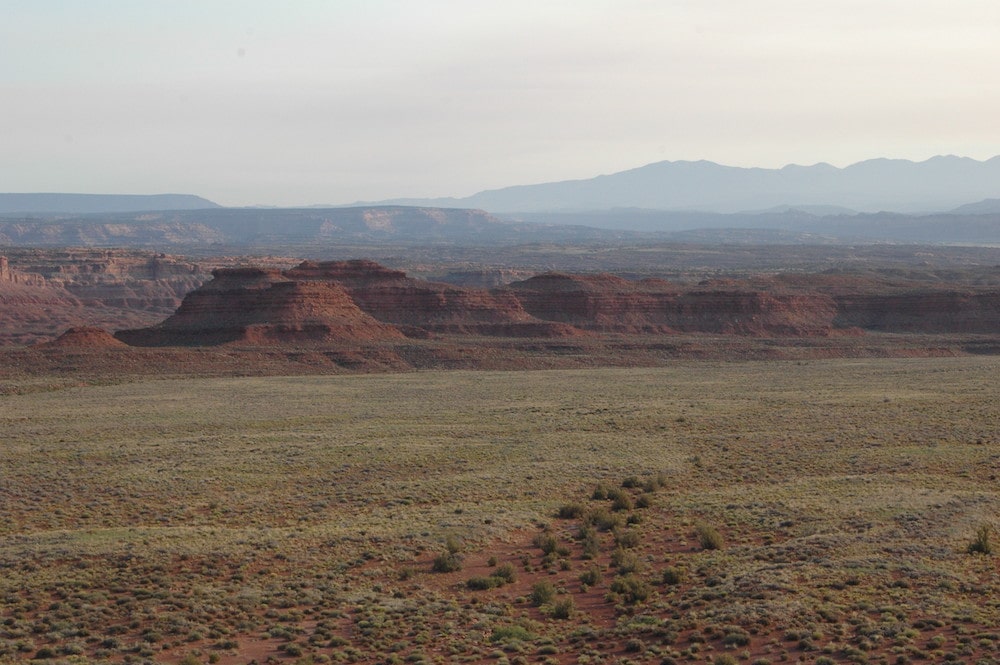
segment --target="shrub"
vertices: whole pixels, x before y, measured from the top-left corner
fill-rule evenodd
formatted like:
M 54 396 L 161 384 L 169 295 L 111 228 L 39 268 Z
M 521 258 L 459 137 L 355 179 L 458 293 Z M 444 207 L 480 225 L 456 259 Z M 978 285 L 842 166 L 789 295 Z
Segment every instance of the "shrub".
M 621 486 L 624 488 L 637 488 L 641 486 L 641 480 L 636 476 L 629 476 L 623 480 Z
M 538 533 L 534 539 L 534 544 L 541 549 L 544 554 L 550 554 L 556 551 L 558 547 L 558 539 L 553 535 L 549 533 Z
M 516 574 L 514 566 L 508 562 L 498 567 L 493 576 L 503 580 L 504 583 L 514 583 L 516 580 Z
M 638 653 L 644 651 L 646 647 L 645 643 L 640 639 L 636 638 L 632 638 L 627 640 L 624 646 L 625 651 L 631 653 Z
M 611 562 L 618 570 L 621 574 L 635 573 L 638 569 L 640 564 L 639 559 L 635 554 L 619 547 L 614 550 L 611 555 Z
M 533 605 L 538 606 L 551 602 L 555 595 L 555 588 L 552 583 L 546 580 L 542 580 L 533 585 L 531 593 L 531 600 Z
M 988 524 L 983 524 L 978 528 L 974 537 L 967 548 L 967 552 L 971 554 L 982 554 L 987 555 L 992 554 L 992 527 Z
M 734 656 L 727 654 L 723 654 L 716 656 L 713 662 L 713 665 L 738 665 L 738 661 Z
M 484 576 L 475 576 L 466 581 L 466 585 L 469 589 L 476 590 L 487 590 L 500 586 L 504 583 L 500 578 L 493 576 L 486 577 Z
M 662 580 L 665 585 L 675 585 L 681 583 L 684 578 L 684 570 L 676 566 L 672 566 L 664 569 L 662 573 Z
M 729 646 L 745 646 L 750 643 L 750 635 L 744 630 L 737 626 L 729 626 L 724 629 L 725 633 L 722 640 L 723 644 Z
M 283 651 L 287 654 L 291 656 L 296 657 L 301 656 L 303 652 L 302 646 L 294 642 L 290 642 L 280 646 L 279 649 Z
M 596 528 L 601 531 L 610 531 L 620 527 L 623 521 L 621 516 L 615 515 L 606 509 L 602 508 L 598 508 L 590 512 L 586 518 L 587 522 Z
M 432 571 L 443 573 L 458 571 L 462 568 L 461 557 L 455 552 L 446 551 L 435 557 L 432 563 Z
M 615 541 L 618 546 L 624 549 L 634 548 L 641 544 L 641 537 L 637 530 L 631 529 L 622 529 L 624 530 L 619 530 L 614 533 Z
M 462 551 L 463 547 L 461 541 L 456 537 L 450 534 L 446 539 L 445 544 L 445 548 L 448 553 L 452 554 L 456 554 Z
M 612 510 L 616 512 L 624 512 L 633 509 L 634 503 L 631 495 L 627 492 L 623 490 L 615 488 L 609 492 L 609 497 L 612 501 Z
M 585 510 L 583 505 L 579 503 L 570 503 L 562 506 L 558 509 L 557 516 L 561 519 L 574 519 L 579 518 L 584 514 Z
M 618 577 L 611 583 L 610 590 L 613 592 L 620 595 L 627 604 L 633 604 L 647 600 L 651 594 L 651 590 L 649 586 L 646 582 L 634 575 L 630 574 Z
M 551 617 L 557 619 L 568 619 L 572 617 L 576 610 L 574 601 L 572 597 L 565 597 L 567 598 L 561 599 L 553 604 L 550 614 Z
M 643 490 L 646 492 L 653 492 L 666 486 L 667 484 L 667 476 L 663 473 L 659 473 L 653 478 L 646 481 L 643 486 Z
M 579 579 L 581 583 L 591 586 L 601 581 L 602 577 L 600 569 L 595 566 L 593 566 L 580 574 Z
M 609 493 L 609 489 L 607 485 L 603 483 L 599 483 L 595 488 L 591 496 L 591 500 L 607 500 Z
M 524 641 L 529 641 L 534 637 L 525 627 L 517 625 L 512 626 L 506 626 L 495 628 L 491 635 L 491 642 Z
M 698 522 L 695 527 L 699 542 L 702 548 L 708 550 L 713 550 L 722 549 L 724 543 L 722 535 L 712 526 L 702 522 Z

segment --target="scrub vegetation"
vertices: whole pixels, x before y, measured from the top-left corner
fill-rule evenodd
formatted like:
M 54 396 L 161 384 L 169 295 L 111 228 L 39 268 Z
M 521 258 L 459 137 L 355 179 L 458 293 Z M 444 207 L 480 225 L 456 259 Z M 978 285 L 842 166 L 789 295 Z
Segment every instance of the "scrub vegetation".
M 1000 662 L 1000 583 L 994 541 L 1000 507 L 1000 360 L 989 356 L 942 359 L 880 359 L 785 362 L 681 362 L 662 368 L 494 372 L 418 372 L 382 375 L 163 379 L 0 394 L 0 662 L 299 663 L 861 663 Z

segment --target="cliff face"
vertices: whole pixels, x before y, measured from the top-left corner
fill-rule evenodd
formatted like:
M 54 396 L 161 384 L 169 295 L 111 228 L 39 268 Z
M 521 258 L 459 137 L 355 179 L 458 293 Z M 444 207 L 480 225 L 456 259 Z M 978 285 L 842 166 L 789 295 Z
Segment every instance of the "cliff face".
M 939 334 L 950 333 L 995 334 L 1000 332 L 1000 291 L 975 292 L 944 290 L 925 290 L 921 291 L 896 294 L 870 293 L 835 296 L 837 311 L 835 323 L 841 326 L 853 326 L 874 331 L 903 333 L 910 332 Z
M 8 256 L 0 257 L 0 344 L 27 344 L 52 339 L 53 334 L 72 326 L 94 326 L 113 329 L 128 326 L 149 325 L 173 313 L 186 293 L 200 285 L 209 275 L 198 265 L 166 255 L 122 250 L 15 250 Z
M 278 270 L 254 269 L 221 269 L 213 272 L 214 280 L 189 294 L 175 314 L 159 325 L 148 329 L 120 331 L 116 336 L 129 344 L 144 346 L 179 345 L 207 345 L 227 343 L 290 343 L 336 341 L 369 341 L 403 338 L 402 334 L 393 327 L 380 323 L 359 309 L 340 285 L 325 281 L 298 281 L 287 278 Z
M 890 332 L 991 334 L 1000 331 L 1000 289 L 945 290 L 941 288 L 904 291 L 876 281 L 806 276 L 707 281 L 696 285 L 681 285 L 655 279 L 632 281 L 609 275 L 542 274 L 495 290 L 468 288 L 410 278 L 404 273 L 367 261 L 306 262 L 289 269 L 239 268 L 214 270 L 213 279 L 187 295 L 172 317 L 151 328 L 121 331 L 116 337 L 132 345 L 161 345 L 361 343 L 452 335 L 536 338 L 555 338 L 602 334 L 645 335 L 707 334 L 752 337 L 820 337 L 863 334 L 865 330 Z
M 529 313 L 541 319 L 563 321 L 582 328 L 607 332 L 632 333 L 697 333 L 787 336 L 823 336 L 833 333 L 836 307 L 829 297 L 818 294 L 802 295 L 766 292 L 746 286 L 719 286 L 710 284 L 684 289 L 660 280 L 629 281 L 609 275 L 585 276 L 547 274 L 509 285 Z
M 391 270 L 369 261 L 347 261 L 343 262 L 305 263 L 285 273 L 291 279 L 333 280 L 342 285 L 361 309 L 380 321 L 396 325 L 412 336 L 440 333 L 524 337 L 559 337 L 579 335 L 579 331 L 557 322 L 543 321 L 530 315 L 513 294 L 503 291 L 495 292 L 409 278 L 403 272 Z

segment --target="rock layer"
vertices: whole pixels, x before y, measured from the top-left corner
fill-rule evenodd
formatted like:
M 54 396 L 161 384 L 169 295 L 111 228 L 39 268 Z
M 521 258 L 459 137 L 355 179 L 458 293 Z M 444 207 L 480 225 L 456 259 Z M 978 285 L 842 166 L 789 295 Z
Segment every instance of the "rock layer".
M 886 332 L 993 334 L 1000 331 L 1000 290 L 993 288 L 965 291 L 929 288 L 904 292 L 877 282 L 821 276 L 761 277 L 750 280 L 711 280 L 691 285 L 651 279 L 633 281 L 610 275 L 577 275 L 546 273 L 493 290 L 468 288 L 416 279 L 371 261 L 307 262 L 286 270 L 253 268 L 215 270 L 212 280 L 187 296 L 175 314 L 154 328 L 119 332 L 118 338 L 131 344 L 150 345 L 320 343 L 391 341 L 409 337 L 483 336 L 517 338 L 558 338 L 600 335 L 672 335 L 691 334 L 760 337 L 813 338 L 862 334 L 866 330 Z
M 187 295 L 175 314 L 159 325 L 148 329 L 121 331 L 116 336 L 129 344 L 145 346 L 180 345 L 205 345 L 228 343 L 291 343 L 337 341 L 364 341 L 398 339 L 404 337 L 397 329 L 379 322 L 361 310 L 340 285 L 327 281 L 290 280 L 277 270 L 247 268 L 243 269 L 220 269 L 213 272 L 213 281 Z

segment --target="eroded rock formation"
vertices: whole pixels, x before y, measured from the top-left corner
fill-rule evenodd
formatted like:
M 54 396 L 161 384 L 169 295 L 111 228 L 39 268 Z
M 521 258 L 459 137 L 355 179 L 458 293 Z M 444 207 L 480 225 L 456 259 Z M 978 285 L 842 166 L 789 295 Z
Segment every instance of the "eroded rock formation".
M 822 276 L 764 276 L 746 280 L 709 280 L 696 284 L 680 284 L 657 279 L 627 280 L 617 276 L 546 273 L 491 291 L 417 279 L 367 260 L 304 263 L 288 269 L 232 268 L 214 270 L 213 279 L 187 295 L 175 313 L 156 327 L 120 331 L 116 336 L 127 343 L 144 346 L 241 344 L 357 344 L 402 342 L 404 338 L 491 337 L 518 338 L 558 338 L 602 336 L 709 335 L 753 337 L 817 338 L 878 332 L 991 334 L 1000 332 L 1000 288 L 959 290 L 933 287 L 906 290 L 874 280 Z
M 664 280 L 645 280 L 634 282 L 610 275 L 585 276 L 549 273 L 509 285 L 528 312 L 541 319 L 562 321 L 584 329 L 631 334 L 664 333 L 702 333 L 765 336 L 823 336 L 833 333 L 836 307 L 831 297 L 819 294 L 796 294 L 766 291 L 732 282 L 722 284 L 711 282 L 683 289 Z
M 403 272 L 391 270 L 369 261 L 305 263 L 285 273 L 290 279 L 329 280 L 342 284 L 360 308 L 379 320 L 399 327 L 413 337 L 439 333 L 515 337 L 558 337 L 580 335 L 580 331 L 558 322 L 540 320 L 530 315 L 512 293 L 505 291 L 489 291 L 409 278 Z
M 175 314 L 159 325 L 145 329 L 120 331 L 116 337 L 130 344 L 143 346 L 220 344 L 236 342 L 249 343 L 290 343 L 336 341 L 365 341 L 399 339 L 403 337 L 399 330 L 379 322 L 361 310 L 339 284 L 329 281 L 289 279 L 279 269 L 235 268 L 214 270 L 213 280 L 188 295 Z

